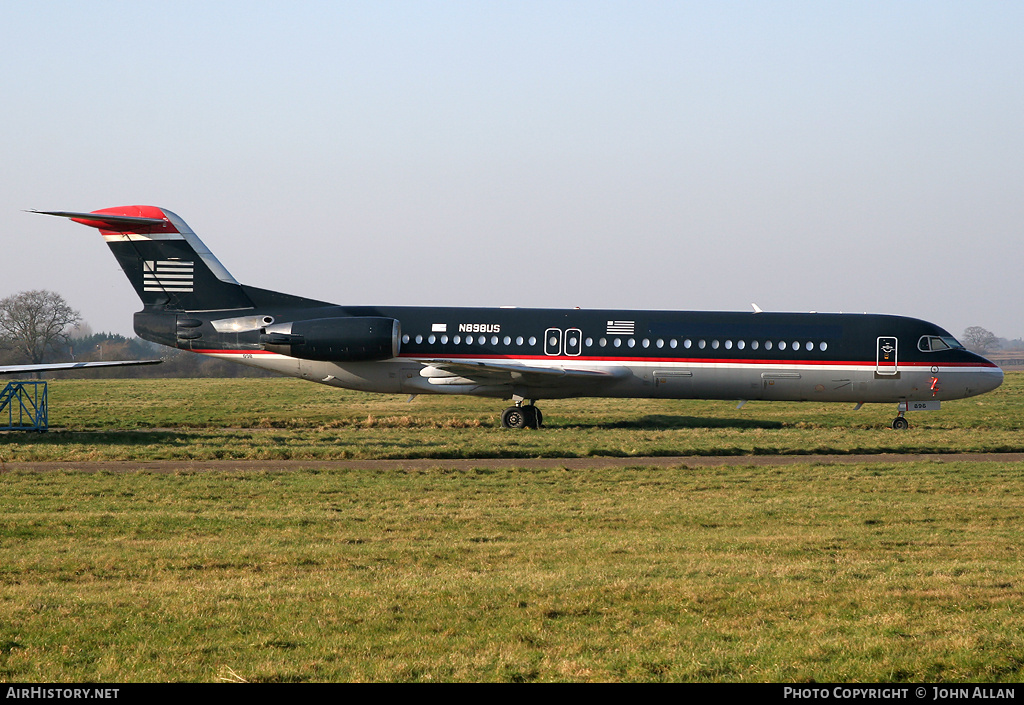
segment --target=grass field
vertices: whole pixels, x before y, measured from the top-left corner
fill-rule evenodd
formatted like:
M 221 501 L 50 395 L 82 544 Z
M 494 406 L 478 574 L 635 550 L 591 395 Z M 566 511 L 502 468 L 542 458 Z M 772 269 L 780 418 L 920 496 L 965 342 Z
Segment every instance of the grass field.
M 942 411 L 910 413 L 911 430 L 900 432 L 889 429 L 896 405 L 869 405 L 855 412 L 852 405 L 804 403 L 751 402 L 737 411 L 734 402 L 584 399 L 544 401 L 545 430 L 512 432 L 500 428 L 499 415 L 506 402 L 478 398 L 421 396 L 410 402 L 403 397 L 349 392 L 289 379 L 60 380 L 49 383 L 50 425 L 56 429 L 44 434 L 0 434 L 0 462 L 28 461 L 197 459 L 492 458 L 860 453 L 1024 452 L 1024 373 L 1008 373 L 1004 385 L 989 395 L 944 404 Z
M 852 410 L 803 404 L 749 404 L 740 411 L 716 402 L 550 402 L 544 405 L 547 430 L 510 432 L 494 428 L 502 404 L 478 400 L 377 398 L 279 380 L 60 381 L 50 385 L 51 423 L 70 430 L 43 434 L 0 434 L 0 460 L 109 458 L 252 458 L 251 472 L 0 472 L 0 680 L 9 682 L 156 681 L 552 681 L 1019 682 L 1024 674 L 1022 547 L 1024 543 L 1024 464 L 999 462 L 762 466 L 584 469 L 499 468 L 398 470 L 262 471 L 262 458 L 574 456 L 713 453 L 718 442 L 727 453 L 1019 450 L 1021 376 L 1009 375 L 1003 389 L 913 417 L 909 432 L 888 430 L 891 408 Z

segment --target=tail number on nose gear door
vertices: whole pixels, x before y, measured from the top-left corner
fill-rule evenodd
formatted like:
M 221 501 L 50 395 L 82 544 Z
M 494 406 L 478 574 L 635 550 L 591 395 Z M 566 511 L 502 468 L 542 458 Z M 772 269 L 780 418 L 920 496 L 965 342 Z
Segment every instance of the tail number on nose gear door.
M 939 401 L 918 401 L 914 402 L 899 402 L 899 411 L 928 411 L 939 410 L 941 402 Z

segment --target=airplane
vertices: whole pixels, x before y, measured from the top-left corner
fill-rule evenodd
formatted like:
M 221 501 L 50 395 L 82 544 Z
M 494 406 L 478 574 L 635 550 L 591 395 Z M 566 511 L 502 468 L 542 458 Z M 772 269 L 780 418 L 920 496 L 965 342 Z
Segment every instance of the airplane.
M 884 314 L 800 313 L 741 312 L 384 306 L 345 306 L 240 284 L 180 217 L 165 208 L 136 205 L 87 212 L 29 211 L 64 218 L 98 229 L 144 304 L 134 316 L 134 332 L 147 340 L 328 385 L 370 392 L 409 394 L 461 394 L 513 400 L 500 416 L 503 428 L 541 428 L 543 421 L 538 400 L 580 397 L 694 399 L 805 401 L 898 404 L 892 428 L 907 429 L 906 411 L 939 409 L 941 402 L 987 393 L 1002 384 L 1003 372 L 996 364 L 966 349 L 943 328 L 920 319 Z

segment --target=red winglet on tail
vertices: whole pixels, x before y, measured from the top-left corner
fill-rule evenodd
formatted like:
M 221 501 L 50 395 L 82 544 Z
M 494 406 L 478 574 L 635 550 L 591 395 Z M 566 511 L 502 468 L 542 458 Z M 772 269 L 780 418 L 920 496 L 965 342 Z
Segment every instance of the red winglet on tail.
M 173 233 L 178 231 L 161 209 L 153 206 L 125 206 L 104 209 L 88 213 L 56 211 L 40 211 L 34 210 L 29 212 L 69 218 L 81 224 L 99 229 L 104 233 L 127 233 L 150 234 L 158 232 Z

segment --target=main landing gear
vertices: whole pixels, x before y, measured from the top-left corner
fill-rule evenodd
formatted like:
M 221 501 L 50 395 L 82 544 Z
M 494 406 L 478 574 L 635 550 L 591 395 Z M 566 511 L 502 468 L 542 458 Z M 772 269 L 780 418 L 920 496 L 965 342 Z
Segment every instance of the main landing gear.
M 501 417 L 502 428 L 526 428 L 537 429 L 542 426 L 543 416 L 539 408 L 532 403 L 524 405 L 520 399 L 515 405 L 504 410 Z

